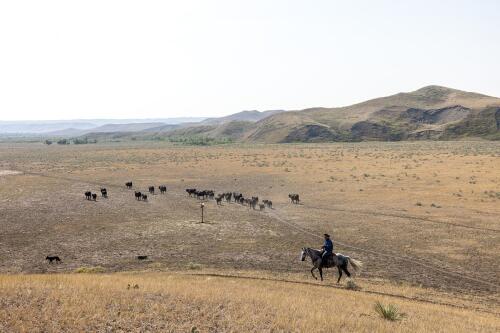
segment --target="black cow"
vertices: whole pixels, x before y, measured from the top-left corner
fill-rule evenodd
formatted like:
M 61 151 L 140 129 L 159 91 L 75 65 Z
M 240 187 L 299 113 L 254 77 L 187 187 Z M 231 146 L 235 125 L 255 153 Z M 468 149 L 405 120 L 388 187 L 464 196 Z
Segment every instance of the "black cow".
M 54 262 L 52 261 L 61 262 L 61 259 L 57 256 L 48 256 L 44 259 L 49 261 L 49 263 L 50 263 Z
M 92 193 L 91 197 L 92 195 L 92 200 L 95 201 L 97 200 L 97 194 L 96 193 Z
M 149 186 L 149 190 L 148 188 L 150 194 L 154 194 L 155 190 L 155 187 L 153 186 Z
M 289 197 L 292 203 L 299 204 L 300 201 L 299 194 L 289 194 Z
M 268 207 L 269 208 L 273 208 L 273 202 L 270 200 L 262 200 L 262 203 Z
M 130 189 L 130 187 L 131 189 L 133 185 L 132 181 L 128 182 L 125 183 L 126 187 Z
M 186 193 L 187 192 L 189 196 L 192 196 L 197 194 L 197 190 L 194 188 L 190 188 L 192 189 L 186 189 Z
M 141 192 L 135 191 L 135 195 L 134 193 L 136 199 L 139 200 L 141 200 L 141 196 L 142 196 Z
M 217 206 L 218 205 L 222 205 L 222 201 L 223 195 L 221 195 L 215 198 Z
M 102 188 L 100 189 L 102 197 L 107 198 L 107 190 L 106 188 Z
M 138 255 L 137 258 L 139 260 L 144 260 L 148 259 L 148 256 L 146 255 Z
M 160 191 L 161 194 L 163 194 L 167 191 L 167 187 L 164 185 L 162 185 L 158 187 Z
M 143 201 L 147 201 L 148 200 L 148 196 L 145 194 L 141 194 L 141 197 Z
M 91 198 L 91 192 L 89 191 L 87 191 L 83 194 L 85 194 L 85 198 L 88 200 L 92 199 Z

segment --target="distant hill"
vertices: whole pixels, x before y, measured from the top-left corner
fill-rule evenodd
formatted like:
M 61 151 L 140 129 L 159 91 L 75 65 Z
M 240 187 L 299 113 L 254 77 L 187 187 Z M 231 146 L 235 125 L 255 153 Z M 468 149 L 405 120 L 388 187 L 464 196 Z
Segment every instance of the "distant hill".
M 208 119 L 201 123 L 168 132 L 166 136 L 202 136 L 220 138 L 227 137 L 238 141 L 271 143 L 296 142 L 364 141 L 369 140 L 391 141 L 429 139 L 456 139 L 470 137 L 496 140 L 500 139 L 500 99 L 476 93 L 462 91 L 439 86 L 428 86 L 413 92 L 396 94 L 391 96 L 374 99 L 350 106 L 337 108 L 312 108 L 298 111 L 278 112 L 269 115 L 255 122 L 241 121 L 216 121 Z
M 144 119 L 108 119 L 68 120 L 41 120 L 19 121 L 0 121 L 0 134 L 40 134 L 48 136 L 52 135 L 59 136 L 73 136 L 82 135 L 89 132 L 124 131 L 132 130 L 133 131 L 139 131 L 149 128 L 150 123 L 157 127 L 166 124 L 171 125 L 175 125 L 183 123 L 195 123 L 207 119 L 202 117 L 178 117 L 176 118 Z
M 255 122 L 263 119 L 272 115 L 284 112 L 284 110 L 279 110 L 259 111 L 253 110 L 251 111 L 243 111 L 227 116 L 216 118 L 208 118 L 201 122 L 201 124 L 221 124 L 233 121 L 242 121 Z

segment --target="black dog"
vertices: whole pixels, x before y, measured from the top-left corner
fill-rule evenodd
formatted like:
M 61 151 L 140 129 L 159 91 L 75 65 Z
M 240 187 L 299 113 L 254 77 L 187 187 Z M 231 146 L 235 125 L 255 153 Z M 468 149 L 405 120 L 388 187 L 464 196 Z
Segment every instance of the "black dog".
M 57 256 L 47 256 L 45 259 L 49 261 L 49 263 L 50 263 L 54 262 L 52 261 L 61 262 L 61 259 Z

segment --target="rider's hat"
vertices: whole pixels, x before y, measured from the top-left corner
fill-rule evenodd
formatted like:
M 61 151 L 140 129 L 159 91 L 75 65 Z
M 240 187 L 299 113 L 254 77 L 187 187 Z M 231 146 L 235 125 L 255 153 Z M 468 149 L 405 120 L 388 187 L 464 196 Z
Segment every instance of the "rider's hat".
M 323 235 L 328 238 L 330 238 L 330 235 L 326 233 Z

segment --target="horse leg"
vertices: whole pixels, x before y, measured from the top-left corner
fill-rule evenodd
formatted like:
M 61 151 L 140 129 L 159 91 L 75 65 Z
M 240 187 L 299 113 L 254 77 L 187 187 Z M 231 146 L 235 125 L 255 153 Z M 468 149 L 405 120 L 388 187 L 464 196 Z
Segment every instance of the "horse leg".
M 321 281 L 323 281 L 323 277 L 322 268 L 317 268 L 319 269 Z
M 346 264 L 342 266 L 342 268 L 349 278 L 351 275 L 347 268 L 348 268 L 347 264 Z
M 337 284 L 340 282 L 342 275 L 342 270 L 339 266 L 338 268 L 339 275 L 338 279 Z
M 314 274 L 313 272 L 316 267 L 314 267 L 311 269 L 311 273 L 314 279 L 315 278 L 317 281 L 317 278 Z

